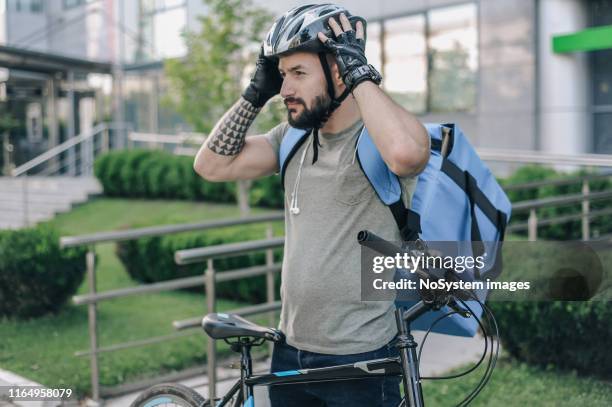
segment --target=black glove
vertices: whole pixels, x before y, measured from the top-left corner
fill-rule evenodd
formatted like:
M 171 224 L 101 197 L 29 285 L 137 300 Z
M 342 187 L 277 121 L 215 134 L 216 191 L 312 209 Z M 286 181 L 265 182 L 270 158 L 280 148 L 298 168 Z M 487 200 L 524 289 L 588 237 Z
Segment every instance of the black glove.
M 382 78 L 375 68 L 368 64 L 365 54 L 365 40 L 356 38 L 355 30 L 343 32 L 337 36 L 335 41 L 330 38 L 327 39 L 324 44 L 329 51 L 335 55 L 339 70 L 345 84 L 351 93 L 359 83 L 368 80 L 380 84 Z
M 251 80 L 249 85 L 242 94 L 243 98 L 248 101 L 254 106 L 259 108 L 264 106 L 268 100 L 280 92 L 283 80 L 278 70 L 278 59 L 264 56 L 263 46 L 257 60 L 255 72 Z

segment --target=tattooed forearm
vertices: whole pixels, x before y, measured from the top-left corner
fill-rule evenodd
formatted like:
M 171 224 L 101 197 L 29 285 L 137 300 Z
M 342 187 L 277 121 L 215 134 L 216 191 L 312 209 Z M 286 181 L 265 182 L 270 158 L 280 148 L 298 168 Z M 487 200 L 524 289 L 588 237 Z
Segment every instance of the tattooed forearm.
M 213 130 L 207 144 L 209 149 L 218 154 L 228 156 L 237 155 L 243 148 L 247 131 L 261 109 L 254 106 L 249 102 L 241 98 L 224 116 Z

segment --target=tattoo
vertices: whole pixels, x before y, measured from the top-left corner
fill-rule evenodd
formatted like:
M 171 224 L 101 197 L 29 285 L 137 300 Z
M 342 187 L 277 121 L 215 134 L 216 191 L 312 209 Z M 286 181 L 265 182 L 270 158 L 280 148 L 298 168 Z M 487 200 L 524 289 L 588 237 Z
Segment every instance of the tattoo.
M 208 148 L 214 152 L 221 155 L 230 156 L 237 155 L 243 148 L 247 131 L 261 109 L 253 106 L 251 103 L 241 98 L 224 116 L 213 130 L 208 142 Z

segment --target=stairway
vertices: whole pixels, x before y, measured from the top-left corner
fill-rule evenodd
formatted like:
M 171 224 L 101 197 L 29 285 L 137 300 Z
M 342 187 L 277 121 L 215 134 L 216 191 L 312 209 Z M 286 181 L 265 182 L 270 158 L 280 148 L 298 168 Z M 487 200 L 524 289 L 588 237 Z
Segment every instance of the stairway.
M 93 195 L 101 194 L 102 189 L 96 178 L 92 176 L 78 177 L 52 176 L 54 177 L 34 176 L 36 177 L 0 177 L 0 229 L 18 229 L 51 219 L 58 213 L 67 212 L 76 204 L 86 202 Z

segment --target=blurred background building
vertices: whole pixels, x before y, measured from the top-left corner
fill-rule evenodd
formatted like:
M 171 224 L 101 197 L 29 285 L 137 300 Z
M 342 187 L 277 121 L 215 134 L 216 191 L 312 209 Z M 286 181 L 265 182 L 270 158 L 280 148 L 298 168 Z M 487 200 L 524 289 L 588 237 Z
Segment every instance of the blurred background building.
M 612 153 L 612 0 L 450 0 L 378 1 L 354 0 L 337 2 L 369 20 L 367 47 L 368 59 L 383 72 L 385 89 L 398 101 L 427 122 L 457 122 L 477 146 L 565 153 Z M 17 165 L 103 121 L 127 121 L 135 131 L 172 134 L 190 128 L 164 100 L 168 85 L 164 77 L 163 61 L 168 58 L 179 58 L 187 52 L 181 34 L 185 30 L 199 30 L 197 16 L 206 13 L 206 6 L 199 0 L 0 0 L 0 115 L 14 120 L 5 130 L 15 148 L 11 160 Z M 296 5 L 309 2 L 256 0 L 257 4 L 277 15 Z

